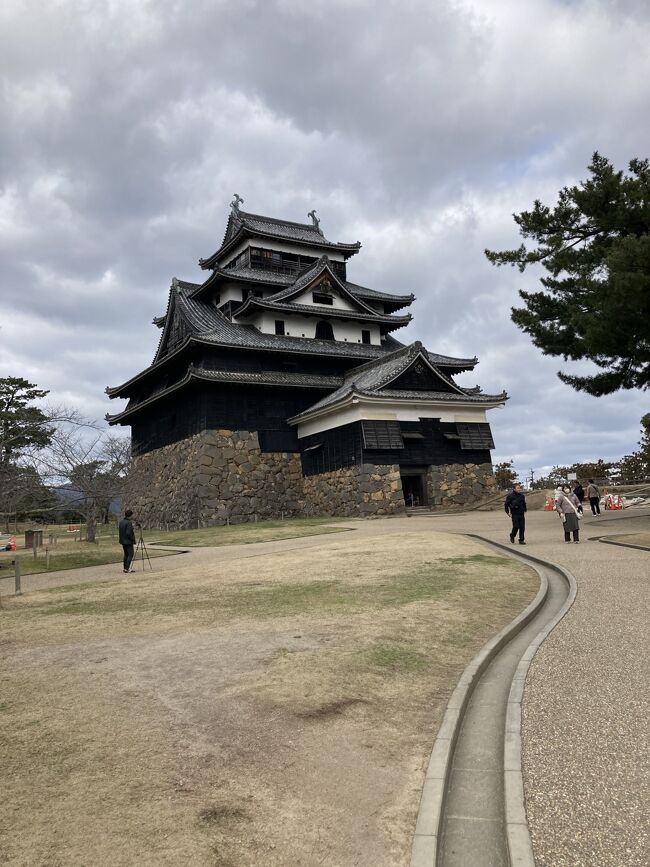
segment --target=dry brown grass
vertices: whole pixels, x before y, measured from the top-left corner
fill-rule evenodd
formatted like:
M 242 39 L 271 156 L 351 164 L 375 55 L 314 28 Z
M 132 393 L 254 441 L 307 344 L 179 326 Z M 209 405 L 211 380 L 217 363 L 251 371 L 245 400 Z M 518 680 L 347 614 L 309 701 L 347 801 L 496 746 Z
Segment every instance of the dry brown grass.
M 4 600 L 0 646 L 4 682 L 0 707 L 0 724 L 5 735 L 0 744 L 0 787 L 2 791 L 0 863 L 12 865 L 245 865 L 406 865 L 426 759 L 449 695 L 464 666 L 484 642 L 514 616 L 533 596 L 538 582 L 529 569 L 460 538 L 428 532 L 395 533 L 387 521 L 387 535 L 373 538 L 327 537 L 320 546 L 219 563 L 205 556 L 188 572 L 187 560 L 171 571 L 107 583 L 56 589 Z

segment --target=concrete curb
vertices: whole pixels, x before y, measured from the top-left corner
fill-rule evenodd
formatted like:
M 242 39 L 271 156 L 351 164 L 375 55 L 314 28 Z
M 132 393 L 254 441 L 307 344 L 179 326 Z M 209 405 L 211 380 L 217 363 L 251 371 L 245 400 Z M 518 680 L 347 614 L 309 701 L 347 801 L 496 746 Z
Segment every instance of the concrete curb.
M 573 575 L 562 566 L 519 551 L 517 555 L 530 562 L 535 569 L 538 565 L 553 569 L 565 579 L 569 588 L 567 599 L 557 614 L 537 634 L 524 653 L 516 669 L 507 701 L 504 752 L 504 792 L 507 845 L 511 867 L 536 867 L 526 812 L 521 750 L 521 707 L 527 674 L 532 661 L 540 646 L 572 606 L 577 595 L 577 584 Z M 474 535 L 511 554 L 512 550 L 505 545 Z
M 540 588 L 534 600 L 512 621 L 486 644 L 466 667 L 451 696 L 433 746 L 424 782 L 411 853 L 411 867 L 433 867 L 437 864 L 439 848 L 439 832 L 452 756 L 466 707 L 476 684 L 486 667 L 509 640 L 526 626 L 542 607 L 548 594 L 548 581 L 537 569 L 540 576 Z M 491 540 L 471 534 L 466 534 L 480 541 L 492 544 Z M 523 786 L 521 802 L 523 807 Z
M 606 537 L 591 537 L 589 541 L 598 541 L 602 543 L 607 544 L 623 547 L 646 551 L 650 551 L 650 547 L 646 546 L 639 545 L 631 543 L 626 543 L 605 538 Z

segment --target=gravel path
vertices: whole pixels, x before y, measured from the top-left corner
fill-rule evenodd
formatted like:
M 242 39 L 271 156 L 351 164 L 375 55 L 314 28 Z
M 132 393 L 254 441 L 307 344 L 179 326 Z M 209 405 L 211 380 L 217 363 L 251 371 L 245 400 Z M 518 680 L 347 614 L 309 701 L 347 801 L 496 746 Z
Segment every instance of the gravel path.
M 650 608 L 650 552 L 589 541 L 589 537 L 638 532 L 650 526 L 650 510 L 640 509 L 634 512 L 607 514 L 595 519 L 587 515 L 581 523 L 581 545 L 565 544 L 558 518 L 554 513 L 528 513 L 527 552 L 566 566 L 577 578 L 578 596 L 572 609 L 544 643 L 530 667 L 523 705 L 523 761 L 527 810 L 537 867 L 647 867 L 650 863 L 650 726 L 648 627 Z M 450 530 L 463 527 L 503 542 L 510 524 L 504 514 L 476 513 L 459 518 L 430 519 L 430 526 Z

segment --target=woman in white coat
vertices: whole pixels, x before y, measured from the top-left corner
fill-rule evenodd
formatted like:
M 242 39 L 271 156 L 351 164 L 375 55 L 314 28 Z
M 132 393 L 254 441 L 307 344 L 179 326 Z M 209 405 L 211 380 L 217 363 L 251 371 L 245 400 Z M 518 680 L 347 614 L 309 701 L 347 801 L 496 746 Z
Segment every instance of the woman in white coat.
M 579 543 L 579 522 L 580 516 L 579 509 L 580 503 L 576 495 L 572 493 L 569 487 L 565 487 L 556 491 L 555 502 L 555 508 L 559 515 L 562 521 L 564 533 L 564 539 L 566 543 L 570 543 L 572 534 L 574 543 Z

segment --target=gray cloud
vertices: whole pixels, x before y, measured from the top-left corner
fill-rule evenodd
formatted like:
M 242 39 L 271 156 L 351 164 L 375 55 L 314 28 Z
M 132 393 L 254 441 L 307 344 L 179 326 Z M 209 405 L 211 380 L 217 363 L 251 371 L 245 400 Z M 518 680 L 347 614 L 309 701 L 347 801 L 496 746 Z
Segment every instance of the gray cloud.
M 316 205 L 329 238 L 362 241 L 363 251 L 350 265 L 351 278 L 376 288 L 416 293 L 415 318 L 402 339 L 422 339 L 434 350 L 481 357 L 472 380 L 488 391 L 507 389 L 513 398 L 504 411 L 492 414 L 499 458 L 514 457 L 521 469 L 592 457 L 617 457 L 634 449 L 647 398 L 635 392 L 598 400 L 574 393 L 554 377 L 561 360 L 544 358 L 508 320 L 519 289 L 534 285 L 534 276 L 490 267 L 482 248 L 507 248 L 520 243 L 511 216 L 538 198 L 552 202 L 559 187 L 584 177 L 591 152 L 597 148 L 622 168 L 632 156 L 647 156 L 650 9 L 642 2 L 531 0 L 431 3 L 426 0 L 344 0 L 216 2 L 62 0 L 56 4 L 7 0 L 0 11 L 0 48 L 3 58 L 0 106 L 0 281 L 4 309 L 20 308 L 0 329 L 1 371 L 25 375 L 99 416 L 116 407 L 103 398 L 104 385 L 122 382 L 150 362 L 159 336 L 150 319 L 163 311 L 171 276 L 201 280 L 197 260 L 219 246 L 232 192 L 240 192 L 251 210 L 301 220 Z

